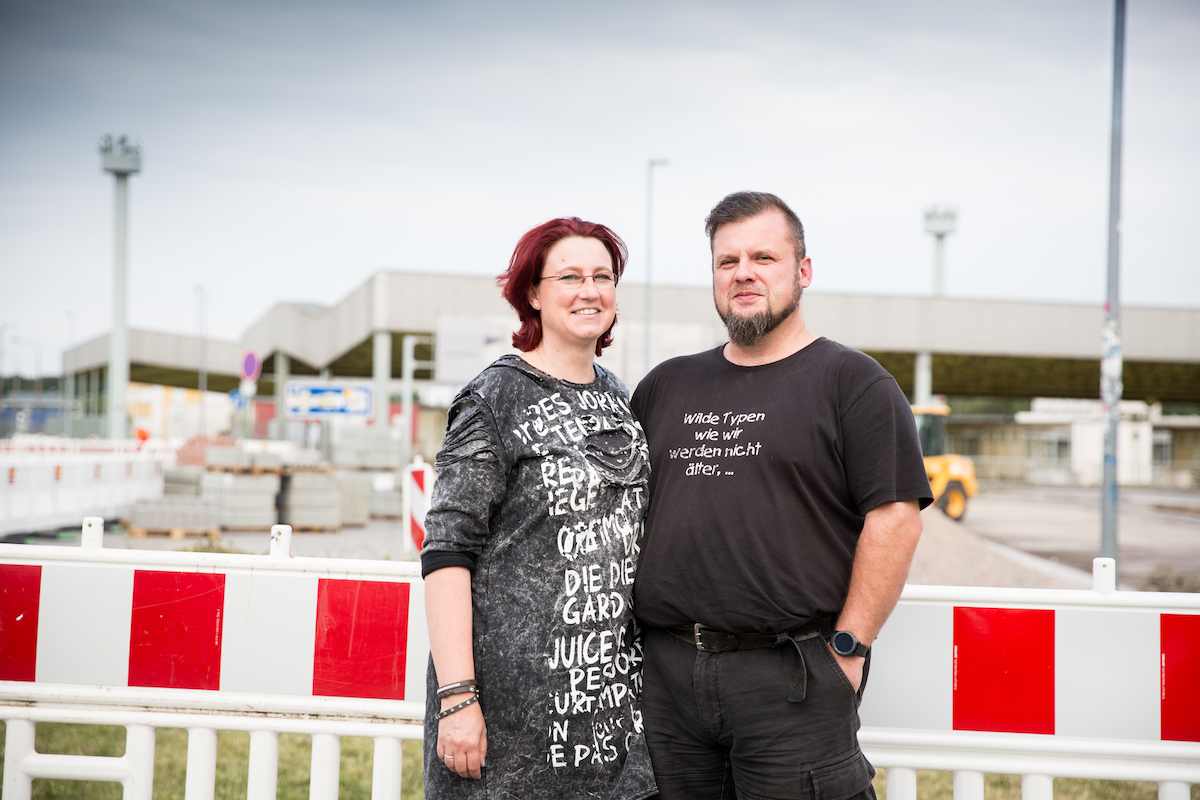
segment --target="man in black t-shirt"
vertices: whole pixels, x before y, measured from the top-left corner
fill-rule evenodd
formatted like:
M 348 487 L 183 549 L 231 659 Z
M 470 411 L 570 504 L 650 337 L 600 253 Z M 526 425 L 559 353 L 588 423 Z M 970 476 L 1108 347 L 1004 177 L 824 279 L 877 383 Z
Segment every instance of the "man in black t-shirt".
M 712 249 L 715 304 L 729 331 L 729 342 L 716 350 L 664 362 L 641 381 L 631 403 L 649 439 L 651 462 L 650 503 L 635 589 L 635 613 L 646 629 L 642 710 L 661 798 L 873 798 L 872 769 L 857 744 L 857 709 L 865 684 L 870 646 L 899 598 L 921 530 L 919 510 L 932 502 L 911 410 L 894 380 L 874 359 L 808 331 L 799 300 L 813 277 L 799 218 L 775 195 L 744 192 L 728 196 L 711 211 L 706 226 Z

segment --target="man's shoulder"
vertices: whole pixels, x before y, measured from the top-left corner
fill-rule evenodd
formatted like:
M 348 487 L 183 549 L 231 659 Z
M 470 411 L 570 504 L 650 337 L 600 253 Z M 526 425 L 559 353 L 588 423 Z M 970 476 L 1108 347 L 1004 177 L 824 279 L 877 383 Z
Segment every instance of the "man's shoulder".
M 813 343 L 820 346 L 820 357 L 824 360 L 836 364 L 840 374 L 846 378 L 872 380 L 891 375 L 876 359 L 866 353 L 828 338 L 822 338 Z

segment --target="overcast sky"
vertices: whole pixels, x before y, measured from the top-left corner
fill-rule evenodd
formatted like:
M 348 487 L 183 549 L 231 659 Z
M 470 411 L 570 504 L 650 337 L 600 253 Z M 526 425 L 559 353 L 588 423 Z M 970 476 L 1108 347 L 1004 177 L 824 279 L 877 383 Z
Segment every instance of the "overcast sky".
M 1102 303 L 1105 287 L 1112 31 L 1112 0 L 964 2 L 440 2 L 167 2 L 0 0 L 0 324 L 6 325 L 3 372 L 33 374 L 38 342 L 46 374 L 58 371 L 71 313 L 76 341 L 107 331 L 111 312 L 113 179 L 101 171 L 95 142 L 106 132 L 147 138 L 142 173 L 131 178 L 130 325 L 167 331 L 196 333 L 196 284 L 207 287 L 209 335 L 234 340 L 277 301 L 335 303 L 380 268 L 495 275 L 523 230 L 554 216 L 577 215 L 611 225 L 631 246 L 630 280 L 644 279 L 647 158 L 670 158 L 655 174 L 653 261 L 655 281 L 701 286 L 710 276 L 702 217 L 722 195 L 740 188 L 773 191 L 792 204 L 806 225 L 817 291 L 918 295 L 932 290 L 932 239 L 923 231 L 923 210 L 933 202 L 958 207 L 958 231 L 947 240 L 947 294 L 957 297 Z M 1200 3 L 1177 0 L 1129 0 L 1127 43 L 1121 300 L 1128 305 L 1200 306 Z

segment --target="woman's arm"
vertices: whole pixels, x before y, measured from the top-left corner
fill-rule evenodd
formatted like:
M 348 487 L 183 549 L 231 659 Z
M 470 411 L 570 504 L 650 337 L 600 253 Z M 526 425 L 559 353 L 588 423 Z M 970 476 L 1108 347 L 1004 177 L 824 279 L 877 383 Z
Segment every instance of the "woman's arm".
M 471 574 L 466 567 L 439 568 L 425 577 L 426 611 L 431 651 L 439 687 L 475 677 L 472 636 Z M 477 702 L 440 720 L 438 726 L 437 754 L 449 769 L 463 777 L 480 778 L 482 764 L 487 752 L 486 729 L 480 704 Z M 441 699 L 441 709 L 447 709 L 468 699 L 470 694 L 460 694 Z

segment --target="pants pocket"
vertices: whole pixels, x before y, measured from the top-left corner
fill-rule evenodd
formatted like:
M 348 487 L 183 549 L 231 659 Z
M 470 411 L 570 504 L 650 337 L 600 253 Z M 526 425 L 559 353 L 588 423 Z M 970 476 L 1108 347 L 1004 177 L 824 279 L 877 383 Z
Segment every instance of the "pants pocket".
M 845 800 L 863 792 L 870 787 L 875 771 L 859 749 L 849 758 L 837 763 L 815 769 L 810 772 L 814 800 Z

